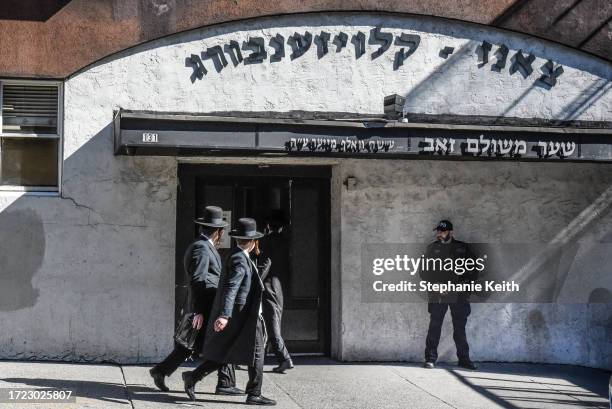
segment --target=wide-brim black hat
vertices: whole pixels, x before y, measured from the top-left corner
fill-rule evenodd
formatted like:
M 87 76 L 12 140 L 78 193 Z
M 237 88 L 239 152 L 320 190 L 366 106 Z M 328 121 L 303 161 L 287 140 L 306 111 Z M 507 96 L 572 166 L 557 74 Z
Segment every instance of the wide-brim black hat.
M 228 223 L 223 220 L 223 211 L 220 207 L 216 206 L 207 206 L 205 209 L 204 216 L 196 219 L 194 222 L 197 224 L 209 227 L 216 228 L 224 228 L 228 226 Z
M 288 222 L 287 217 L 286 219 L 285 212 L 281 209 L 271 209 L 266 212 L 266 213 L 264 218 L 266 222 L 270 223 L 285 224 Z
M 249 240 L 258 239 L 264 236 L 264 234 L 257 231 L 257 226 L 255 220 L 251 218 L 241 218 L 238 220 L 238 224 L 236 228 L 229 232 L 229 236 L 230 236 L 236 239 L 240 239 Z

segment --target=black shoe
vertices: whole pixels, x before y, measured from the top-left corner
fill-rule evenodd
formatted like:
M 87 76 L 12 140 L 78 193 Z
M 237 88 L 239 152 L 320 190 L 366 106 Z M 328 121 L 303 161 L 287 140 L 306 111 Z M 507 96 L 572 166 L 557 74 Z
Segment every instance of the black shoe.
M 459 361 L 457 365 L 463 368 L 471 370 L 475 370 L 479 368 L 473 363 L 474 362 L 467 360 L 469 361 Z
M 424 368 L 431 369 L 435 368 L 435 363 L 432 361 L 426 361 L 423 365 Z
M 196 401 L 195 390 L 195 385 L 196 383 L 194 379 L 193 380 L 193 375 L 191 371 L 187 371 L 182 373 L 182 378 L 184 382 L 184 389 L 187 394 L 192 401 Z
M 283 361 L 280 365 L 272 369 L 273 372 L 278 373 L 284 374 L 286 370 L 293 369 L 294 367 L 293 363 L 291 359 L 286 359 L 288 360 Z
M 246 404 L 251 405 L 262 405 L 271 406 L 276 405 L 276 401 L 265 397 L 262 395 L 257 396 L 251 395 L 249 395 L 246 400 Z
M 219 385 L 216 389 L 215 394 L 218 395 L 239 396 L 243 395 L 246 393 L 244 391 L 238 388 L 234 387 L 219 387 Z
M 149 372 L 154 381 L 154 383 L 159 390 L 164 392 L 168 392 L 169 388 L 165 385 L 165 375 L 160 372 L 154 367 L 155 368 L 151 368 Z

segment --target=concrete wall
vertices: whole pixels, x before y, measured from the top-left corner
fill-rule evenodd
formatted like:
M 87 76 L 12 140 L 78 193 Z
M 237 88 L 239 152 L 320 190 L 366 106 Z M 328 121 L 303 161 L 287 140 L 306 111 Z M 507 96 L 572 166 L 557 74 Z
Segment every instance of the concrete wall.
M 583 280 L 585 288 L 589 285 L 588 275 L 596 273 L 603 287 L 610 273 L 609 262 L 612 249 L 612 165 L 501 162 L 397 161 L 350 161 L 343 162 L 341 179 L 352 175 L 357 181 L 355 188 L 342 191 L 342 320 L 343 324 L 342 357 L 347 360 L 422 360 L 428 321 L 427 305 L 423 303 L 355 303 L 361 296 L 361 243 L 429 243 L 432 239 L 432 229 L 441 218 L 453 220 L 456 238 L 475 243 L 531 243 L 537 245 L 566 238 L 579 246 L 569 272 L 570 279 L 564 284 L 573 291 L 581 291 L 581 286 L 572 280 Z M 467 331 L 473 358 L 477 360 L 576 363 L 605 368 L 612 368 L 612 304 L 587 304 L 589 293 L 580 296 L 581 304 L 473 304 Z M 440 351 L 442 360 L 456 360 L 450 313 L 445 323 Z M 579 220 L 580 229 L 570 228 Z M 525 258 L 520 264 L 527 264 L 530 260 Z
M 443 20 L 376 15 L 348 14 L 327 16 L 315 15 L 287 17 L 224 25 L 185 33 L 118 54 L 68 79 L 65 84 L 63 183 L 61 198 L 2 194 L 0 209 L 1 271 L 0 358 L 111 360 L 126 362 L 146 362 L 158 359 L 170 350 L 174 307 L 174 258 L 177 158 L 113 157 L 110 123 L 113 109 L 202 112 L 221 111 L 284 111 L 295 110 L 382 113 L 383 96 L 397 92 L 408 97 L 408 110 L 421 113 L 472 114 L 611 121 L 612 95 L 607 91 L 612 74 L 610 65 L 563 48 L 526 37 Z M 465 239 L 501 240 L 505 233 L 514 239 L 543 238 L 560 229 L 610 184 L 610 165 L 403 161 L 339 161 L 334 170 L 335 220 L 341 220 L 342 230 L 333 232 L 340 249 L 333 257 L 333 284 L 342 291 L 334 295 L 334 353 L 342 359 L 420 359 L 426 315 L 421 306 L 359 305 L 356 253 L 362 237 L 404 239 L 425 238 L 434 220 L 444 214 L 456 218 Z M 474 341 L 475 359 L 536 360 L 610 366 L 609 356 L 600 362 L 598 356 L 610 334 L 610 308 L 606 306 L 531 306 L 479 306 L 471 323 L 471 333 L 490 316 L 482 341 Z M 398 35 L 401 31 L 421 34 L 421 45 L 400 70 L 393 71 L 394 47 L 373 62 L 368 55 L 379 46 L 367 45 L 367 55 L 356 60 L 352 44 L 338 54 L 331 44 L 329 54 L 318 60 L 314 46 L 300 59 L 227 67 L 218 73 L 207 60 L 208 75 L 201 81 L 190 82 L 191 68 L 185 67 L 185 58 L 213 46 L 258 36 L 268 39 L 279 32 L 287 38 L 296 31 L 366 33 L 377 24 Z M 517 49 L 535 54 L 534 69 L 550 58 L 566 70 L 556 86 L 549 90 L 536 86 L 537 72 L 528 78 L 478 67 L 476 48 L 483 40 Z M 508 328 L 509 321 L 514 332 L 507 349 L 500 344 L 486 349 L 487 341 Z M 356 192 L 344 192 L 339 182 L 354 172 L 359 182 Z M 499 231 L 489 232 L 488 225 L 499 213 L 504 214 Z M 438 55 L 443 46 L 455 46 L 455 54 L 445 60 Z M 378 226 L 368 216 L 383 212 L 390 220 Z M 454 199 L 456 211 L 449 215 L 450 203 L 439 204 L 435 197 Z M 490 185 L 491 196 L 483 195 L 482 185 Z M 554 351 L 547 352 L 547 340 L 554 342 Z M 504 208 L 511 198 L 517 209 Z M 587 326 L 592 336 L 583 336 Z

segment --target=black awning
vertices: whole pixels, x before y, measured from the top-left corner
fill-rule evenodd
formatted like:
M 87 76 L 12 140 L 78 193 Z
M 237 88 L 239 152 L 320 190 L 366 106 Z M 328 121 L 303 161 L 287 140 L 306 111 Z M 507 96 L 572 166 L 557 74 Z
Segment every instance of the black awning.
M 390 121 L 375 116 L 334 119 L 309 119 L 262 116 L 245 116 L 206 115 L 183 113 L 166 113 L 120 110 L 114 114 L 114 150 L 117 155 L 191 156 L 220 155 L 277 155 L 396 158 L 407 157 L 429 157 L 455 159 L 518 159 L 612 161 L 612 129 L 528 126 L 507 126 L 472 124 L 421 123 Z

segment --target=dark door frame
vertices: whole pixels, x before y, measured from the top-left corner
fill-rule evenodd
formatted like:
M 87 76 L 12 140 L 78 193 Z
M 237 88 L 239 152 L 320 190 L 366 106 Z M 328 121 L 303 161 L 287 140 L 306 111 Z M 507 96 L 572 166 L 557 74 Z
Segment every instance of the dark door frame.
M 321 248 L 321 266 L 319 281 L 321 288 L 319 330 L 323 337 L 322 351 L 326 356 L 330 356 L 331 330 L 331 228 L 329 221 L 331 217 L 331 166 L 297 165 L 251 165 L 229 164 L 201 164 L 179 163 L 177 173 L 176 233 L 175 264 L 175 324 L 180 318 L 183 310 L 178 306 L 183 306 L 186 300 L 188 280 L 183 270 L 183 253 L 195 236 L 195 226 L 193 222 L 197 212 L 196 187 L 196 178 L 201 177 L 211 177 L 232 179 L 246 177 L 283 177 L 295 179 L 318 180 L 324 182 L 323 203 L 327 203 L 322 210 L 323 214 L 321 219 L 327 221 L 327 225 L 322 229 L 325 237 L 317 238 L 325 243 Z

